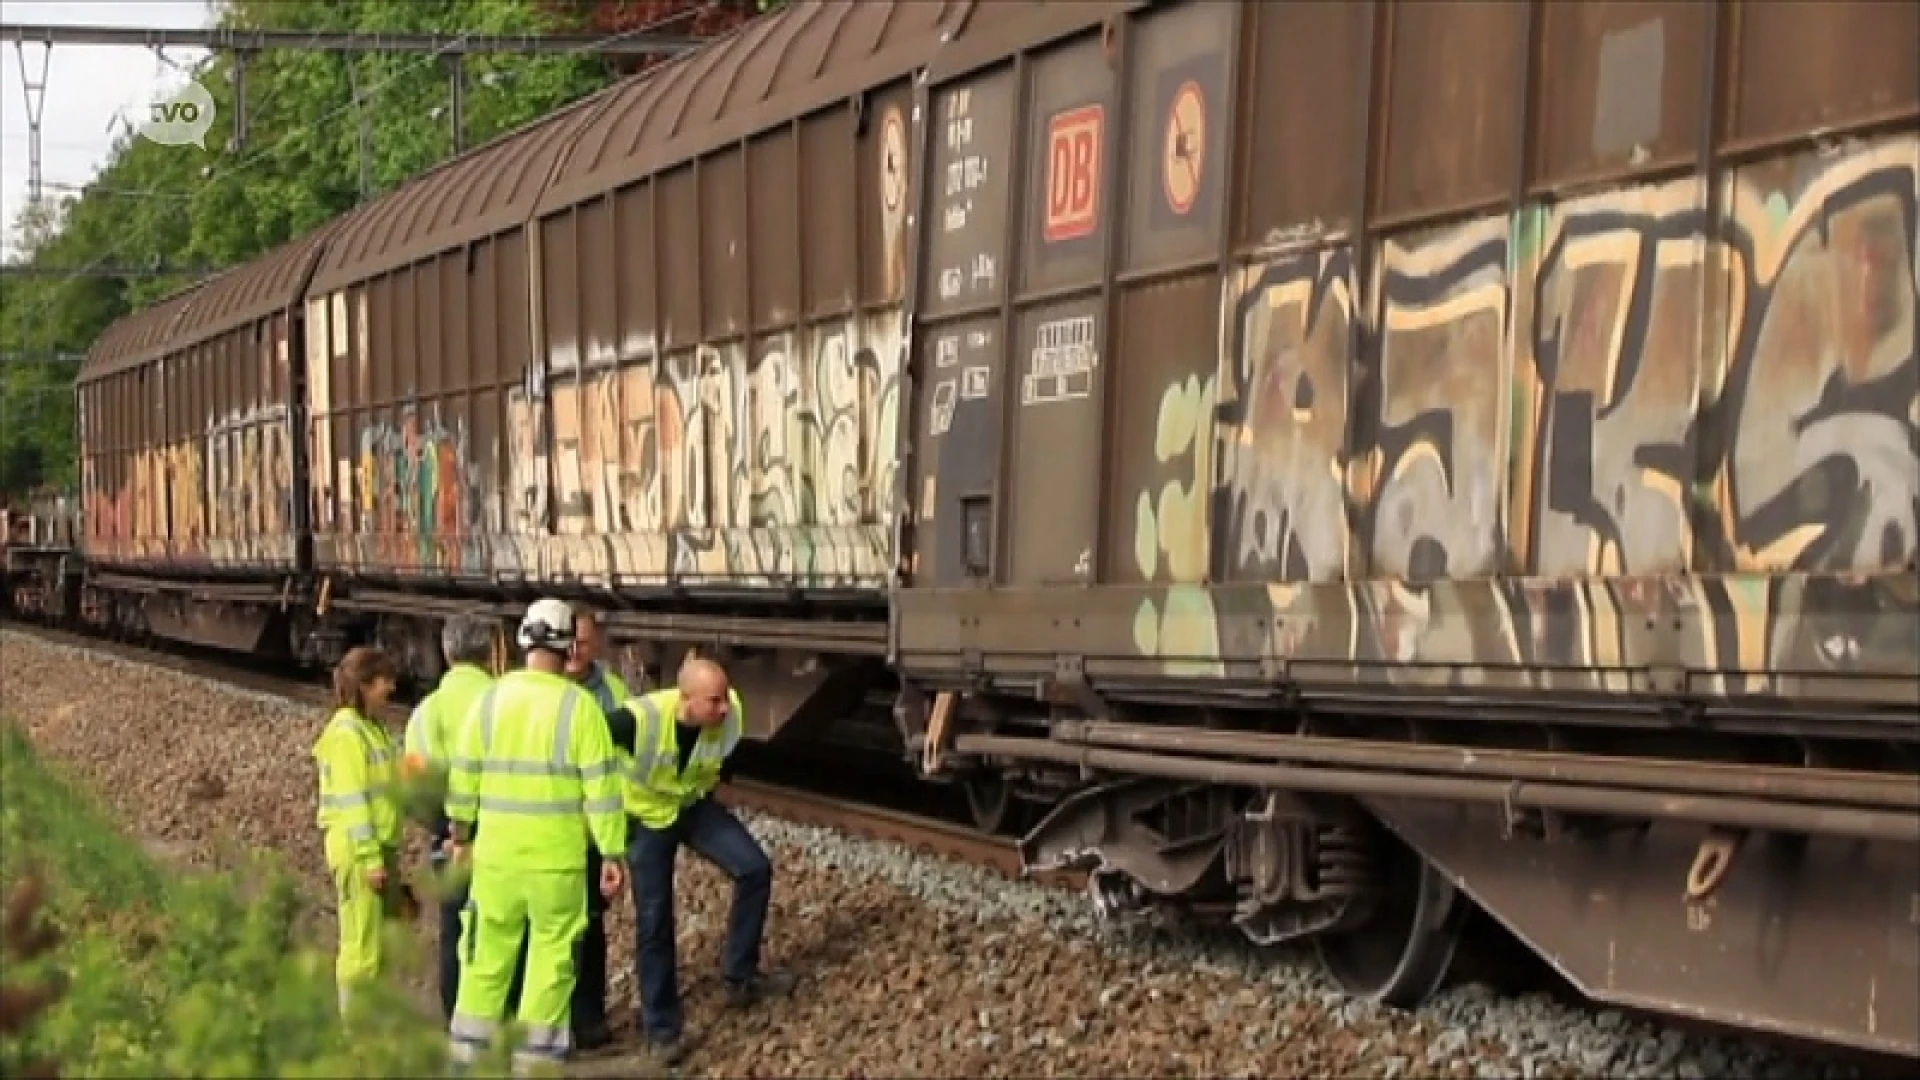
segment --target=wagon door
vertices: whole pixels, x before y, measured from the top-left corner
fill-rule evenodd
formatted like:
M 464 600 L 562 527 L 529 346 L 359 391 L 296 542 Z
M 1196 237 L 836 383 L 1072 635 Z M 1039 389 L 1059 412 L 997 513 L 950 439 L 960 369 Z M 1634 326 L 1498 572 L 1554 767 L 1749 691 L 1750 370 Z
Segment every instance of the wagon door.
M 1010 367 L 1006 528 L 1009 545 L 1000 578 L 1016 588 L 1093 582 L 1103 480 L 1102 457 L 1107 299 L 1104 282 L 1113 207 L 1113 148 L 1117 117 L 1113 72 L 1100 33 L 1092 32 L 1028 57 L 1028 108 L 1021 128 L 1026 147 L 1025 192 L 1019 222 L 1021 248 Z
M 993 583 L 1028 587 L 1091 582 L 1100 512 L 1102 407 L 1100 359 L 1107 311 L 1102 274 L 1107 252 L 1113 80 L 1097 30 L 1053 49 L 965 76 L 930 94 L 925 260 L 916 344 L 915 584 L 934 588 Z
M 932 93 L 929 109 L 930 168 L 926 177 L 925 257 L 915 357 L 913 539 L 915 584 L 939 588 L 986 582 L 991 572 L 1002 425 L 1004 279 L 1000 270 L 1007 253 L 1016 80 L 1012 65 L 1003 65 Z

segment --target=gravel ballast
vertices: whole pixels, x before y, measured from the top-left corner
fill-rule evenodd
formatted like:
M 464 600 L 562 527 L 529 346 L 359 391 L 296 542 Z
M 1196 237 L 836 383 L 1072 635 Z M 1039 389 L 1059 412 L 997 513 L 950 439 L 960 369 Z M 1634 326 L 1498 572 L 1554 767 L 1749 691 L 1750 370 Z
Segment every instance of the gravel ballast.
M 1472 985 L 1449 989 L 1416 1013 L 1379 1009 L 1340 996 L 1301 951 L 1255 949 L 1234 935 L 1097 925 L 1084 899 L 809 826 L 746 815 L 777 867 L 765 958 L 802 976 L 795 996 L 741 1015 L 722 1010 L 718 967 L 729 894 L 724 878 L 689 853 L 677 870 L 680 974 L 690 1040 L 684 1075 L 922 1076 L 1585 1076 L 1852 1075 L 1837 1063 L 1789 1057 L 1739 1041 L 1686 1034 L 1609 1011 L 1570 1008 L 1543 995 L 1505 997 Z M 316 906 L 315 930 L 331 945 L 330 891 L 313 816 L 315 782 L 308 752 L 326 710 L 9 631 L 0 633 L 0 713 L 23 726 L 38 748 L 82 777 L 156 853 L 194 867 L 233 865 L 232 842 L 280 852 Z M 610 1007 L 622 1043 L 634 1042 L 631 902 L 623 896 L 610 912 Z M 616 1056 L 581 1063 L 581 1072 L 632 1075 L 633 1061 Z

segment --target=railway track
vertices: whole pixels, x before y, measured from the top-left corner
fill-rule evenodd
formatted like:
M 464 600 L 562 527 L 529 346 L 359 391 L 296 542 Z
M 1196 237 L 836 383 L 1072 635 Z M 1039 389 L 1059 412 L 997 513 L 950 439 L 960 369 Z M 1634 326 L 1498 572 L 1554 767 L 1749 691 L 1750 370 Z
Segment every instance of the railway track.
M 937 797 L 923 795 L 921 803 L 909 803 L 910 792 L 884 792 L 871 776 L 852 770 L 823 770 L 817 760 L 782 769 L 772 768 L 780 759 L 754 763 L 752 753 L 741 755 L 741 775 L 723 787 L 718 796 L 723 803 L 785 822 L 890 845 L 914 856 L 931 856 L 950 865 L 962 865 L 1005 880 L 1024 880 L 1053 889 L 1084 888 L 1084 874 L 1023 875 L 1012 840 L 902 807 L 936 805 Z M 246 692 L 323 709 L 330 695 L 315 679 L 191 649 L 157 648 L 145 642 L 113 641 L 36 624 L 0 619 L 0 626 L 49 644 L 109 655 L 122 660 L 212 681 Z M 1559 1005 L 1591 1014 L 1593 1006 L 1557 980 L 1547 978 L 1532 953 L 1499 949 L 1505 936 L 1472 934 L 1464 944 L 1455 976 L 1485 985 L 1506 1002 L 1543 990 Z M 1897 1065 L 1875 1055 L 1847 1053 L 1788 1040 L 1762 1039 L 1801 1058 L 1844 1061 L 1864 1077 L 1890 1077 Z M 1661 1023 L 1666 1030 L 1749 1039 L 1750 1035 L 1669 1018 Z M 396 704 L 392 719 L 398 722 L 409 706 Z M 996 886 L 982 884 L 983 895 L 993 895 Z M 890 796 L 893 806 L 872 804 Z
M 726 806 L 905 847 L 909 850 L 972 866 L 1011 880 L 1026 880 L 1061 889 L 1084 889 L 1084 873 L 1024 874 L 1014 842 L 940 817 L 869 804 L 843 794 L 845 782 L 826 791 L 749 775 L 736 777 L 721 786 L 715 797 Z M 212 680 L 240 689 L 325 707 L 331 698 L 326 687 L 287 672 L 242 665 L 219 653 L 188 646 L 164 647 L 100 638 L 31 622 L 3 619 L 0 628 L 31 635 L 47 643 L 105 653 L 130 661 Z M 397 728 L 403 726 L 415 701 L 391 702 L 385 719 Z
M 965 826 L 935 818 L 861 804 L 853 800 L 749 778 L 734 780 L 722 786 L 716 797 L 725 805 L 766 813 L 795 823 L 827 828 L 872 840 L 898 844 L 917 852 L 979 867 L 1011 880 L 1027 880 L 1068 891 L 1084 888 L 1087 877 L 1081 873 L 1025 874 L 1014 842 L 1004 837 L 985 835 Z

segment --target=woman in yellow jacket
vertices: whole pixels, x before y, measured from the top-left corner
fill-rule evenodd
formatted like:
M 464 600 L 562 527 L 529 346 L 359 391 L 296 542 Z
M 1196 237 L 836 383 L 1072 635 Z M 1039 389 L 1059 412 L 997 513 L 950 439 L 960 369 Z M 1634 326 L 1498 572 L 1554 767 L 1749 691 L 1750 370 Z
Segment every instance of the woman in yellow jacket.
M 397 887 L 397 858 L 401 837 L 401 816 L 394 784 L 398 761 L 395 743 L 379 718 L 396 685 L 397 669 L 390 657 L 374 647 L 356 647 L 348 652 L 333 672 L 335 710 L 312 750 L 319 770 L 318 826 L 324 831 L 326 859 L 336 888 L 339 926 L 336 978 L 343 1016 L 352 986 L 373 979 L 382 969 L 381 931 L 388 905 L 385 900 Z

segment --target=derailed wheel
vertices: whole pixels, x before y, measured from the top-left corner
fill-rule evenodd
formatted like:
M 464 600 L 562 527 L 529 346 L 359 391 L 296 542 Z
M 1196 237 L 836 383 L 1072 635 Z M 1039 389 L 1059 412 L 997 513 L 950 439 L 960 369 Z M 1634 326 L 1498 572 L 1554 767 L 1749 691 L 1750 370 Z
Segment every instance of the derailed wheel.
M 1397 1008 L 1411 1009 L 1422 1003 L 1442 986 L 1472 906 L 1443 875 L 1412 850 L 1390 836 L 1383 835 L 1379 852 L 1382 887 L 1375 908 L 1363 924 L 1350 931 L 1317 937 L 1317 953 L 1326 972 L 1348 993 Z

